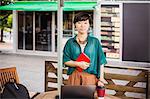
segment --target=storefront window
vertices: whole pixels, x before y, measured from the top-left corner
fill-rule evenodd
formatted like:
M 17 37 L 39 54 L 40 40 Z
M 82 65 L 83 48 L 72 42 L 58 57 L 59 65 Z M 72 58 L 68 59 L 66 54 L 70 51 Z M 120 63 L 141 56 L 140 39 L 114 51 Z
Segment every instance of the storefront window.
M 55 27 L 56 25 L 55 30 L 55 52 L 57 52 L 57 12 L 55 12 Z
M 18 12 L 18 49 L 29 50 L 33 50 L 33 13 L 31 12 Z
M 52 40 L 51 30 L 52 14 L 51 12 L 35 12 L 35 50 L 42 51 L 52 51 L 52 44 L 51 40 Z
M 73 17 L 73 12 L 64 12 L 63 17 L 63 37 L 72 37 L 72 31 Z
M 72 28 L 72 24 L 73 20 L 72 21 L 73 17 L 73 12 L 71 11 L 69 12 L 63 12 L 63 40 L 62 44 L 64 45 L 69 38 L 73 36 Z M 57 12 L 55 15 L 55 24 L 56 28 L 55 33 L 55 52 L 57 52 Z
M 23 27 L 24 23 L 23 21 L 24 17 L 24 13 L 22 12 L 18 12 L 18 49 L 23 49 L 23 38 L 24 26 Z

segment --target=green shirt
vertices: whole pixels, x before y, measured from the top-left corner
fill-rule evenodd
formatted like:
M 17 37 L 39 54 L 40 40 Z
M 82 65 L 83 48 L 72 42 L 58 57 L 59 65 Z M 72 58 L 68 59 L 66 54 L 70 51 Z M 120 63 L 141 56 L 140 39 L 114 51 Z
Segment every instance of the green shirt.
M 100 67 L 102 64 L 106 64 L 107 62 L 103 51 L 100 43 L 98 39 L 94 37 L 90 36 L 88 36 L 87 39 L 87 43 L 84 49 L 84 53 L 90 58 L 90 66 L 85 70 L 84 71 L 84 72 L 88 72 L 88 73 L 96 75 L 97 78 L 101 77 L 100 76 Z M 82 52 L 81 53 L 81 48 L 79 44 L 78 44 L 76 40 L 76 35 L 74 38 L 70 38 L 67 42 L 64 48 L 63 53 L 63 63 L 68 62 L 66 61 L 71 61 L 71 60 L 75 61 L 77 58 Z M 71 67 L 67 66 L 69 67 L 67 73 L 68 75 L 72 74 L 72 72 L 77 68 L 73 67 Z

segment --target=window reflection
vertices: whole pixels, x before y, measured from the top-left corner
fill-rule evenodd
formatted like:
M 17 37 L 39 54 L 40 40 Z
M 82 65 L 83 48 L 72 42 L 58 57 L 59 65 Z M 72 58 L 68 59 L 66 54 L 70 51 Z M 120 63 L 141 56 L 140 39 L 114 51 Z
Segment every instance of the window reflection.
M 52 13 L 50 12 L 36 12 L 35 15 L 35 21 L 36 19 L 35 23 L 36 21 L 35 26 L 35 50 L 44 51 L 52 51 L 52 45 L 51 47 L 52 43 L 51 41 L 52 37 L 51 32 Z

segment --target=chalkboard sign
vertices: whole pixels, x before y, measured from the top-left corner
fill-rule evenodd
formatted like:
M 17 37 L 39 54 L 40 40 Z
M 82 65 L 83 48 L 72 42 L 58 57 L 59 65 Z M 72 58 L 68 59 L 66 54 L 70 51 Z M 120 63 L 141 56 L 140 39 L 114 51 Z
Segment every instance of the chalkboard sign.
M 145 62 L 150 62 L 150 4 L 146 3 L 125 3 L 123 6 L 123 50 L 122 57 L 123 61 L 128 61 Z

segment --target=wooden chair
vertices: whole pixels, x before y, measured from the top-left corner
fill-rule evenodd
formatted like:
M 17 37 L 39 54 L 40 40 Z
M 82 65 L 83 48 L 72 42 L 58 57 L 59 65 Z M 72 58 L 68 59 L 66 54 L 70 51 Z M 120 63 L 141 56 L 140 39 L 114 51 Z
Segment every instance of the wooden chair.
M 0 94 L 3 90 L 3 88 L 5 84 L 6 83 L 13 80 L 14 78 L 16 81 L 16 83 L 19 83 L 19 78 L 17 72 L 16 67 L 11 67 L 7 68 L 4 68 L 0 69 Z M 33 99 L 35 98 L 33 97 L 35 97 L 40 93 L 36 92 L 29 92 L 30 98 Z
M 16 83 L 19 83 L 19 80 L 18 75 L 16 69 L 16 67 L 11 67 L 7 68 L 4 68 L 0 69 L 0 88 L 3 88 L 3 87 L 5 84 L 6 83 L 14 79 L 16 80 Z M 1 90 L 2 90 L 2 89 L 1 89 Z

